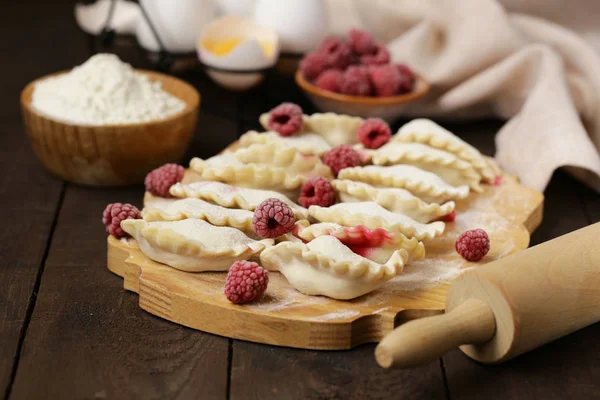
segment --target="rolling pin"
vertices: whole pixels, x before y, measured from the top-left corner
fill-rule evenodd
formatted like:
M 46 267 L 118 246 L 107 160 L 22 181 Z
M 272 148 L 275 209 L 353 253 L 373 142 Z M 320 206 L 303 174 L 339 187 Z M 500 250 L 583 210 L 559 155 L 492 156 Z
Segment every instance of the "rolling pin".
M 447 295 L 445 314 L 415 320 L 405 323 L 386 336 L 375 349 L 376 361 L 384 368 L 394 367 L 407 368 L 432 361 L 457 347 L 473 359 L 486 364 L 500 363 L 596 322 L 600 321 L 600 222 L 499 260 L 466 272 L 454 281 Z

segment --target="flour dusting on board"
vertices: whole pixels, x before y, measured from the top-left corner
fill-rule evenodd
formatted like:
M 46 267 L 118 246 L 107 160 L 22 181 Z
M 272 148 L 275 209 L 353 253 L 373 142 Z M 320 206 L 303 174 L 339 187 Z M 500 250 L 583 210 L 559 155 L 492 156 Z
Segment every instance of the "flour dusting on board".
M 360 311 L 356 310 L 352 310 L 348 309 L 350 310 L 343 310 L 326 314 L 319 316 L 311 318 L 316 321 L 328 321 L 338 319 L 349 319 L 359 315 Z

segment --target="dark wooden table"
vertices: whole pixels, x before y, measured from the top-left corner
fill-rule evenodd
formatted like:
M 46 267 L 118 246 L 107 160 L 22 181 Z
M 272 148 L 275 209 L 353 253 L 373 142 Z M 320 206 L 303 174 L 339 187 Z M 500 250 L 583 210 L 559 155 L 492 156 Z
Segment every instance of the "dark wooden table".
M 373 344 L 342 352 L 315 352 L 273 347 L 215 336 L 172 324 L 140 310 L 137 295 L 122 290 L 123 281 L 106 270 L 106 236 L 99 218 L 106 203 L 120 201 L 141 205 L 143 188 L 97 189 L 74 186 L 50 176 L 35 159 L 24 133 L 18 102 L 20 90 L 35 77 L 69 68 L 86 60 L 90 54 L 85 37 L 75 28 L 71 1 L 36 2 L 25 1 L 6 4 L 0 16 L 3 38 L 0 44 L 2 80 L 0 92 L 0 202 L 0 392 L 6 399 L 295 399 L 419 399 L 600 399 L 600 323 L 587 328 L 495 368 L 477 365 L 457 350 L 428 365 L 410 370 L 382 370 L 374 363 Z M 258 127 L 257 114 L 284 100 L 294 101 L 311 110 L 290 79 L 271 74 L 265 86 L 245 94 L 234 94 L 215 87 L 200 70 L 179 74 L 201 90 L 202 108 L 197 133 L 188 155 L 211 156 L 248 129 Z M 531 239 L 534 245 L 600 220 L 600 197 L 562 172 L 557 172 L 548 189 L 544 222 Z M 487 154 L 494 154 L 493 134 L 501 125 L 500 120 L 446 125 Z M 144 67 L 146 62 L 137 51 L 118 47 L 116 52 L 136 66 Z

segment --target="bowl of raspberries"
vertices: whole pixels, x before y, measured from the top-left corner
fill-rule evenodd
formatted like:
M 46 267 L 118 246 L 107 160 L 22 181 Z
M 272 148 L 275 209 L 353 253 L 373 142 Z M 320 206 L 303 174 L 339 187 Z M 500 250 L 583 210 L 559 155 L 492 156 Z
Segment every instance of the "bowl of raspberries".
M 430 88 L 427 81 L 405 64 L 392 64 L 390 53 L 385 45 L 377 41 L 369 33 L 353 28 L 348 34 L 347 39 L 329 38 L 324 39 L 316 50 L 305 55 L 301 61 L 295 76 L 296 81 L 316 106 L 324 111 L 360 116 L 365 118 L 378 117 L 391 121 L 399 116 L 408 103 L 425 95 Z

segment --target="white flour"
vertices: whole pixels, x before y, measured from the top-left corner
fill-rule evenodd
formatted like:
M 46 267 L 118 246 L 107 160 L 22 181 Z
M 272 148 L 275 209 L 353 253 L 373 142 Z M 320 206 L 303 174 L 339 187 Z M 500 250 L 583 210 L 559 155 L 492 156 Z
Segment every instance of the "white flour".
M 152 82 L 145 76 L 134 71 L 130 65 L 122 62 L 117 56 L 109 54 L 98 54 L 66 74 L 46 79 L 36 85 L 32 98 L 32 104 L 35 109 L 56 119 L 66 122 L 84 125 L 102 125 L 135 123 L 159 120 L 180 112 L 185 108 L 185 103 L 162 89 L 159 82 Z

